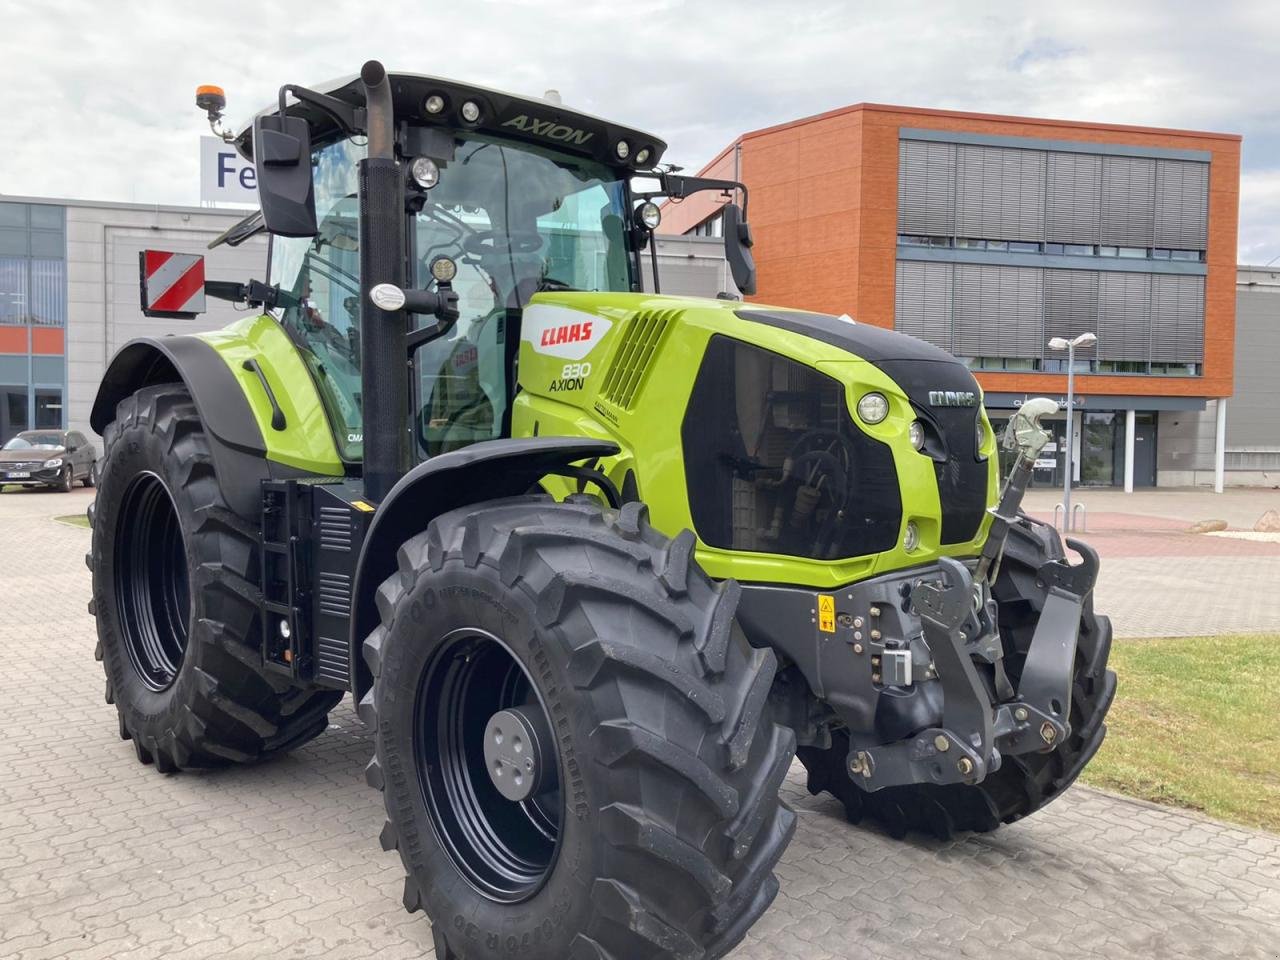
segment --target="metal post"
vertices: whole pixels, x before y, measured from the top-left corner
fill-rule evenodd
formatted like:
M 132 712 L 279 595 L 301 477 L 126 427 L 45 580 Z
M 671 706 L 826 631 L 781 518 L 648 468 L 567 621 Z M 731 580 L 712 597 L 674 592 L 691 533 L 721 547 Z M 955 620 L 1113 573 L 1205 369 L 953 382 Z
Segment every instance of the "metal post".
M 1214 491 L 1219 494 L 1223 492 L 1224 486 L 1226 427 L 1227 397 L 1217 399 L 1216 416 L 1215 458 Z
M 1072 532 L 1074 528 L 1071 512 L 1071 491 L 1072 469 L 1074 398 L 1074 343 L 1068 343 L 1068 368 L 1064 465 L 1064 496 L 1063 501 L 1064 511 L 1063 526 L 1064 532 Z
M 1135 408 L 1126 410 L 1125 429 L 1124 489 L 1125 493 L 1133 493 L 1134 487 L 1136 413 Z

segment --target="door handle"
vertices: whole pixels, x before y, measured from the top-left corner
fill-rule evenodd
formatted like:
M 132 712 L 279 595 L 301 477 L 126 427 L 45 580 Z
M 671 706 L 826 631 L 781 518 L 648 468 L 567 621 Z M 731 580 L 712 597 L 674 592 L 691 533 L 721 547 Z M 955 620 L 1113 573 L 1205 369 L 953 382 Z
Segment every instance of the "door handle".
M 264 390 L 273 411 L 271 421 L 271 425 L 274 430 L 283 431 L 287 424 L 285 414 L 280 406 L 261 366 L 257 360 L 252 358 L 243 361 L 242 368 L 255 373 Z

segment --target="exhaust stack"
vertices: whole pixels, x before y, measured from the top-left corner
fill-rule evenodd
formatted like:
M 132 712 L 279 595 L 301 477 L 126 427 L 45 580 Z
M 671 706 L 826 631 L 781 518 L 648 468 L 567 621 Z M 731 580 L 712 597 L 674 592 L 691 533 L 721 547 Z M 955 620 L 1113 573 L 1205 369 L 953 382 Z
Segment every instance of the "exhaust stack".
M 358 185 L 360 201 L 360 302 L 363 445 L 364 458 L 363 481 L 366 500 L 379 503 L 409 467 L 406 317 L 404 310 L 387 311 L 374 304 L 369 292 L 382 283 L 404 289 L 404 223 L 403 176 L 394 155 L 394 121 L 391 91 L 385 68 L 373 59 L 363 66 L 360 76 L 365 89 L 368 146 L 367 157 L 359 162 Z

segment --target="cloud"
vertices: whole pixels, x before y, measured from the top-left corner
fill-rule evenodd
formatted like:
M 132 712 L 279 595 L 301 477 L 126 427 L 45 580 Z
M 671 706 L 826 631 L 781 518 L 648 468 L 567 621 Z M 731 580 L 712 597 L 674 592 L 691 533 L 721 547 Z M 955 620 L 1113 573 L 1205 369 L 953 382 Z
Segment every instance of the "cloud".
M 1241 212 L 1241 248 L 1252 260 L 1280 254 L 1280 210 L 1259 184 L 1280 168 L 1280 110 L 1274 56 L 1280 45 L 1280 22 L 1267 2 L 1205 4 L 1163 0 L 1083 0 L 1073 4 L 886 2 L 765 3 L 758 0 L 660 0 L 639 6 L 522 0 L 441 4 L 222 0 L 218 3 L 100 0 L 0 0 L 0 83 L 6 91 L 6 146 L 0 157 L 0 192 L 189 204 L 197 200 L 198 138 L 206 129 L 192 102 L 195 85 L 214 81 L 228 88 L 231 118 L 246 121 L 285 82 L 311 83 L 355 72 L 372 55 L 393 68 L 440 74 L 535 95 L 553 86 L 574 106 L 658 133 L 670 141 L 669 159 L 695 169 L 741 132 L 863 100 L 947 108 L 1243 133 L 1246 193 Z

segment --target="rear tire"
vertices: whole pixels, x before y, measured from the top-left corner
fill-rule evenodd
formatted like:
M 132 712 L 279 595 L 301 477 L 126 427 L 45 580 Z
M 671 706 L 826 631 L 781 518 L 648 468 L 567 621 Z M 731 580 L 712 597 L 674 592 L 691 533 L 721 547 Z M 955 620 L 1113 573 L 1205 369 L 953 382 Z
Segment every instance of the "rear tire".
M 89 514 L 93 532 L 89 565 L 94 577 L 90 610 L 97 618 L 98 643 L 94 654 L 106 672 L 106 702 L 116 704 L 121 739 L 132 740 L 138 760 L 164 772 L 256 760 L 294 748 L 320 734 L 327 727 L 327 713 L 342 694 L 305 687 L 262 669 L 259 633 L 259 563 L 257 531 L 230 510 L 222 496 L 207 439 L 194 404 L 182 383 L 146 387 L 118 404 L 116 420 L 106 427 L 98 493 Z
M 362 717 L 376 729 L 376 754 L 367 771 L 369 783 L 383 791 L 388 820 L 381 837 L 384 849 L 397 849 L 406 871 L 404 906 L 429 914 L 440 960 L 494 960 L 519 955 L 526 960 L 655 960 L 723 957 L 772 902 L 779 886 L 772 870 L 794 832 L 795 815 L 777 796 L 793 756 L 794 735 L 771 721 L 766 700 L 777 660 L 771 651 L 750 648 L 734 624 L 737 584 L 714 585 L 693 563 L 691 533 L 669 541 L 651 528 L 641 503 L 604 513 L 595 501 L 521 497 L 448 512 L 400 548 L 397 573 L 382 584 L 377 597 L 382 622 L 363 645 L 375 684 L 359 705 Z M 520 704 L 547 717 L 556 793 L 542 792 L 536 810 L 501 804 L 481 753 L 490 711 Z M 462 763 L 449 761 L 448 744 L 458 743 Z M 447 701 L 448 691 L 464 693 L 456 710 Z
M 829 792 L 842 802 L 849 822 L 876 821 L 895 839 L 917 830 L 944 840 L 961 831 L 987 832 L 1036 812 L 1062 794 L 1071 785 L 1099 748 L 1106 734 L 1104 719 L 1116 692 L 1116 675 L 1105 668 L 1113 636 L 1109 619 L 1094 612 L 1092 594 L 1085 599 L 1077 648 L 1071 711 L 1071 734 L 1052 752 L 1004 756 L 1001 768 L 977 785 L 918 784 L 865 792 L 846 772 L 849 741 L 845 731 L 835 732 L 830 750 L 802 746 L 796 753 L 807 769 L 809 793 Z M 1043 590 L 1036 586 L 1036 572 L 1043 563 L 1064 556 L 1061 541 L 1053 528 L 1023 518 L 1010 529 L 1004 557 L 994 589 L 1008 675 L 1016 689 L 1043 602 Z

